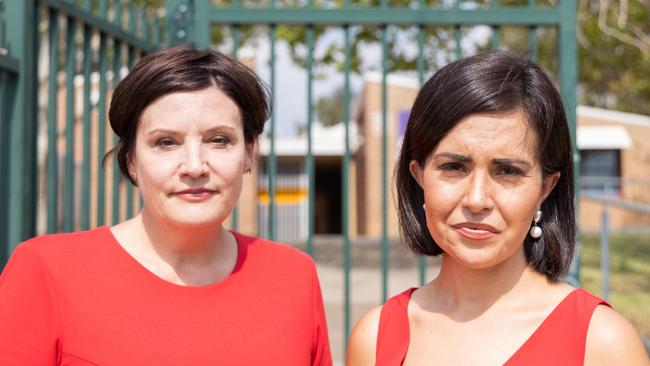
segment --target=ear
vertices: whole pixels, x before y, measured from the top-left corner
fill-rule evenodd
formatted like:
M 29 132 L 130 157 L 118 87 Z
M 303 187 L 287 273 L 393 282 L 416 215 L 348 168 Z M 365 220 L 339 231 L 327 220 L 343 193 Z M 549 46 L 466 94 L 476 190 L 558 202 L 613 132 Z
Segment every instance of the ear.
M 553 190 L 559 180 L 560 176 L 560 172 L 556 172 L 543 178 L 542 187 L 542 193 L 539 200 L 538 205 L 539 207 L 543 203 Z
M 127 154 L 127 167 L 129 174 L 135 182 L 136 170 L 135 153 L 136 152 L 132 151 L 128 153 Z
M 416 160 L 412 160 L 409 164 L 409 170 L 411 175 L 416 181 L 420 187 L 421 188 L 423 188 L 423 183 L 422 179 L 423 169 L 420 165 Z
M 249 142 L 245 143 L 246 159 L 245 166 L 245 170 L 251 170 L 252 168 L 254 158 L 256 154 L 257 146 L 257 139 L 253 138 L 251 142 Z

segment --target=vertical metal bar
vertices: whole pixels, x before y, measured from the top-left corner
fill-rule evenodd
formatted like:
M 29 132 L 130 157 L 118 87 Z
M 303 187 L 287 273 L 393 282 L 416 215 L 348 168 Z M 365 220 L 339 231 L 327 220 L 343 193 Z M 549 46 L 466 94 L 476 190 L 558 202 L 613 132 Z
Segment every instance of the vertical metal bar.
M 272 113 L 270 119 L 270 127 L 269 131 L 270 145 L 270 149 L 269 156 L 267 160 L 268 184 L 268 194 L 269 198 L 268 213 L 268 233 L 270 240 L 275 240 L 276 236 L 276 219 L 275 215 L 276 205 L 276 167 L 277 165 L 275 151 L 275 131 L 276 127 L 275 108 L 272 108 Z M 275 43 L 276 39 L 276 25 L 272 23 L 269 27 L 270 53 L 270 84 L 272 103 L 274 107 L 275 101 L 276 57 Z
M 153 30 L 153 41 L 156 45 L 160 45 L 162 42 L 160 28 L 160 19 L 157 13 L 157 12 L 154 13 Z
M 194 8 L 195 8 L 191 35 L 195 45 L 198 48 L 205 48 L 211 46 L 211 23 L 209 18 L 211 3 L 208 1 L 194 1 Z
M 146 5 L 142 5 L 140 8 L 140 38 L 141 38 L 146 41 L 149 41 L 149 26 Z
M 576 142 L 576 112 L 577 98 L 576 91 L 578 70 L 577 61 L 577 45 L 576 36 L 577 32 L 575 19 L 577 9 L 576 0 L 564 0 L 560 2 L 560 20 L 558 40 L 559 63 L 559 76 L 560 90 L 564 100 L 566 113 L 572 140 L 574 155 L 574 172 L 579 172 L 579 152 Z M 573 281 L 576 285 L 580 283 L 579 271 L 580 261 L 579 244 L 576 249 L 569 276 L 569 281 Z M 575 197 L 579 197 L 580 183 L 578 174 L 576 174 L 574 183 Z M 579 200 L 575 199 L 575 205 L 576 213 L 579 213 Z
M 417 60 L 418 74 L 418 79 L 420 87 L 422 87 L 424 83 L 425 64 L 424 55 L 425 33 L 424 26 L 420 24 L 418 27 L 418 56 Z M 424 285 L 426 278 L 426 265 L 427 265 L 425 256 L 418 256 L 419 278 L 419 282 L 420 286 Z
M 531 54 L 533 61 L 538 62 L 539 56 L 538 48 L 537 45 L 538 31 L 538 27 L 536 26 L 529 26 L 528 31 L 528 39 L 529 51 L 533 54 Z
M 49 59 L 48 82 L 48 110 L 47 117 L 48 131 L 47 148 L 48 152 L 47 161 L 47 233 L 55 233 L 58 229 L 58 199 L 59 195 L 58 184 L 59 179 L 58 164 L 58 124 L 57 117 L 58 95 L 58 71 L 59 21 L 58 11 L 49 7 Z
M 234 59 L 238 59 L 238 50 L 240 46 L 240 26 L 236 24 L 232 26 L 232 33 L 233 43 L 232 56 Z M 238 223 L 239 209 L 237 204 L 233 209 L 231 216 L 231 226 L 233 230 L 238 230 Z M 234 4 L 235 2 L 238 6 L 239 0 L 233 0 Z
M 92 0 L 84 0 L 84 9 L 88 11 L 91 11 L 92 9 Z
M 13 99 L 13 92 L 12 94 L 13 84 L 12 79 L 16 79 L 13 75 L 0 69 L 0 174 L 0 202 L 8 202 L 7 192 L 8 174 L 6 174 L 8 166 L 9 146 L 7 137 L 9 122 L 10 118 L 9 113 L 10 106 L 9 101 Z M 6 238 L 7 230 L 8 212 L 4 203 L 0 212 L 0 237 Z M 0 244 L 0 269 L 5 265 L 9 255 L 4 244 Z M 0 42 L 2 42 L 2 36 L 0 36 Z
M 388 211 L 387 192 L 388 188 L 387 167 L 388 160 L 387 155 L 388 144 L 387 107 L 387 89 L 388 59 L 387 26 L 383 25 L 381 29 L 382 65 L 381 97 L 382 125 L 382 139 L 381 144 L 382 148 L 381 157 L 381 172 L 382 176 L 381 193 L 381 226 L 382 224 L 381 239 L 382 294 L 381 303 L 385 302 L 388 296 L 388 272 L 389 268 L 388 223 L 387 215 Z
M 4 17 L 4 11 L 3 0 L 0 0 L 0 48 L 7 48 L 5 42 L 6 44 L 6 23 Z M 6 81 L 9 76 L 9 72 L 5 73 L 3 71 L 3 74 L 0 78 L 2 78 L 6 83 L 9 81 Z M 0 264 L 2 263 L 1 261 Z
M 307 253 L 312 256 L 314 255 L 314 241 L 315 207 L 315 164 L 313 152 L 312 134 L 313 134 L 313 64 L 314 42 L 314 25 L 308 25 L 306 31 L 307 57 L 306 61 L 307 77 L 307 145 L 306 170 L 308 181 L 308 234 L 306 246 Z
M 126 210 L 126 214 L 127 218 L 133 217 L 134 195 L 133 189 L 134 189 L 133 185 L 129 182 L 127 182 L 126 193 L 126 204 L 127 202 Z M 129 44 L 128 49 L 128 58 L 127 62 L 129 71 L 132 70 L 135 63 L 135 48 Z
M 106 97 L 107 83 L 106 79 L 107 65 L 107 37 L 104 33 L 100 33 L 99 60 L 99 83 L 98 120 L 98 160 L 101 162 L 105 153 L 106 137 Z M 98 163 L 98 171 L 97 178 L 98 182 L 97 191 L 97 226 L 105 225 L 105 172 L 101 163 Z
M 65 139 L 66 143 L 65 154 L 65 168 L 64 209 L 64 231 L 69 232 L 75 230 L 75 209 L 74 202 L 75 182 L 75 165 L 74 156 L 75 136 L 74 132 L 75 128 L 75 88 L 74 84 L 76 57 L 76 44 L 75 40 L 76 30 L 76 25 L 73 18 L 67 17 L 66 45 L 67 49 L 65 60 L 66 68 L 66 118 Z
M 121 172 L 116 158 L 114 155 L 112 158 L 113 163 L 112 180 L 112 219 L 111 221 L 113 225 L 117 224 L 120 220 L 120 198 Z M 114 91 L 120 80 L 121 59 L 122 51 L 122 45 L 120 41 L 114 38 L 113 43 L 114 54 L 113 57 L 113 71 L 112 90 Z M 118 135 L 113 134 L 113 146 L 117 145 L 119 141 Z
M 349 129 L 350 109 L 349 103 L 350 97 L 351 46 L 350 35 L 350 28 L 348 24 L 344 28 L 344 79 L 343 102 L 343 119 L 345 130 L 345 151 L 343 159 L 342 184 L 342 226 L 344 258 L 344 337 L 345 341 L 344 348 L 344 355 L 347 350 L 348 340 L 350 334 L 351 312 L 351 301 L 350 297 L 351 293 L 350 281 L 351 261 L 351 249 L 349 235 L 349 182 L 350 152 L 349 139 L 350 133 Z
M 463 57 L 462 44 L 462 32 L 461 27 L 459 24 L 454 26 L 454 30 L 455 50 L 455 55 L 457 61 Z
M 108 0 L 100 0 L 99 5 L 99 12 L 101 17 L 105 19 L 107 18 L 108 10 Z
M 84 24 L 84 55 L 83 74 L 84 78 L 83 93 L 83 153 L 81 199 L 81 230 L 88 230 L 90 227 L 90 202 L 91 148 L 91 111 L 92 107 L 90 98 L 91 88 L 92 49 L 91 48 L 92 29 L 89 24 Z
M 238 59 L 241 40 L 241 29 L 240 25 L 236 24 L 235 23 L 232 27 L 233 47 L 233 58 Z
M 609 263 L 610 261 L 609 256 L 610 252 L 609 243 L 609 212 L 607 203 L 603 203 L 603 207 L 600 237 L 600 247 L 601 253 L 600 264 L 602 277 L 603 299 L 608 301 L 610 296 L 610 278 Z
M 499 47 L 500 43 L 500 27 L 498 26 L 493 26 L 495 25 L 491 26 L 491 48 L 496 51 Z
M 492 25 L 491 28 L 492 33 L 491 36 L 491 49 L 495 50 L 499 49 L 500 41 L 500 26 L 494 25 Z M 500 7 L 499 0 L 491 0 L 490 5 L 491 9 L 497 9 Z
M 128 11 L 128 24 L 127 28 L 130 33 L 135 33 L 137 23 L 136 18 L 136 8 L 134 3 L 133 2 L 129 2 L 127 3 Z
M 37 123 L 36 114 L 38 105 L 37 100 L 37 78 L 38 34 L 39 15 L 34 1 L 10 1 L 5 4 L 5 19 L 7 23 L 7 44 L 11 44 L 11 50 L 13 54 L 19 61 L 19 71 L 16 80 L 16 88 L 15 97 L 11 104 L 11 119 L 7 123 L 10 127 L 7 139 L 11 156 L 20 157 L 7 161 L 8 167 L 8 197 L 7 212 L 12 213 L 7 218 L 7 236 L 0 245 L 6 245 L 6 254 L 11 253 L 20 242 L 36 233 L 36 201 L 34 197 L 34 192 L 38 192 L 37 182 L 36 149 Z
M 115 0 L 113 5 L 114 9 L 114 14 L 113 23 L 118 24 L 121 29 L 122 23 L 122 17 L 123 11 L 122 4 L 122 0 Z

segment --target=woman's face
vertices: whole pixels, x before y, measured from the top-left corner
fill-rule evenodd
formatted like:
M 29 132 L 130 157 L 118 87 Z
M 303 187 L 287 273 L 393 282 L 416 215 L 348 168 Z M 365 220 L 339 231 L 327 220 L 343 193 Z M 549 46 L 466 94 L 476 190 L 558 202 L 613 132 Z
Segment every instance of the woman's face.
M 220 225 L 230 214 L 240 194 L 243 174 L 252 164 L 253 143 L 245 144 L 243 124 L 237 105 L 216 86 L 196 91 L 176 92 L 161 97 L 148 106 L 143 112 L 137 132 L 134 150 L 129 159 L 129 171 L 137 183 L 143 198 L 143 213 L 153 217 L 163 224 L 174 226 Z
M 536 157 L 537 139 L 535 132 L 529 128 L 521 111 L 517 110 L 512 112 L 470 115 L 462 120 L 443 138 L 426 159 L 423 168 L 415 160 L 410 163 L 410 171 L 424 191 L 426 220 L 429 231 L 436 242 L 447 255 L 466 267 L 475 269 L 491 267 L 511 258 L 525 261 L 523 254 L 523 243 L 535 214 L 559 178 L 559 173 L 544 178 L 540 164 Z M 540 225 L 543 229 L 543 217 Z

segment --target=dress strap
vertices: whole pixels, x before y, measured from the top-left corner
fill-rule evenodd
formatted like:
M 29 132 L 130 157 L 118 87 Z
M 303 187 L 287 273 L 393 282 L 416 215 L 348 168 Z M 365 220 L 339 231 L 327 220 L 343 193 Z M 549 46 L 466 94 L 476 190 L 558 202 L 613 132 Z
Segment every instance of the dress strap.
M 389 366 L 401 365 L 406 355 L 408 348 L 410 335 L 409 330 L 408 309 L 408 305 L 411 295 L 415 288 L 411 288 L 388 299 L 382 308 L 379 323 L 376 348 L 376 366 Z
M 506 362 L 506 366 L 523 365 L 583 365 L 584 361 L 587 332 L 592 315 L 597 306 L 601 305 L 610 306 L 607 302 L 581 289 L 576 289 L 564 299 L 543 322 L 540 326 L 516 353 Z

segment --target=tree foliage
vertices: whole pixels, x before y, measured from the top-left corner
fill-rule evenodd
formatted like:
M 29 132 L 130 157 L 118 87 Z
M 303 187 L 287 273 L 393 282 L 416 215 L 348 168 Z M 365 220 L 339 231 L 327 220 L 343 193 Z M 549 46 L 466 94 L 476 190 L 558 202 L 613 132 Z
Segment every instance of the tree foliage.
M 650 115 L 650 0 L 580 0 L 578 21 L 579 25 L 578 39 L 579 43 L 580 79 L 582 89 L 580 94 L 581 102 L 590 105 Z

